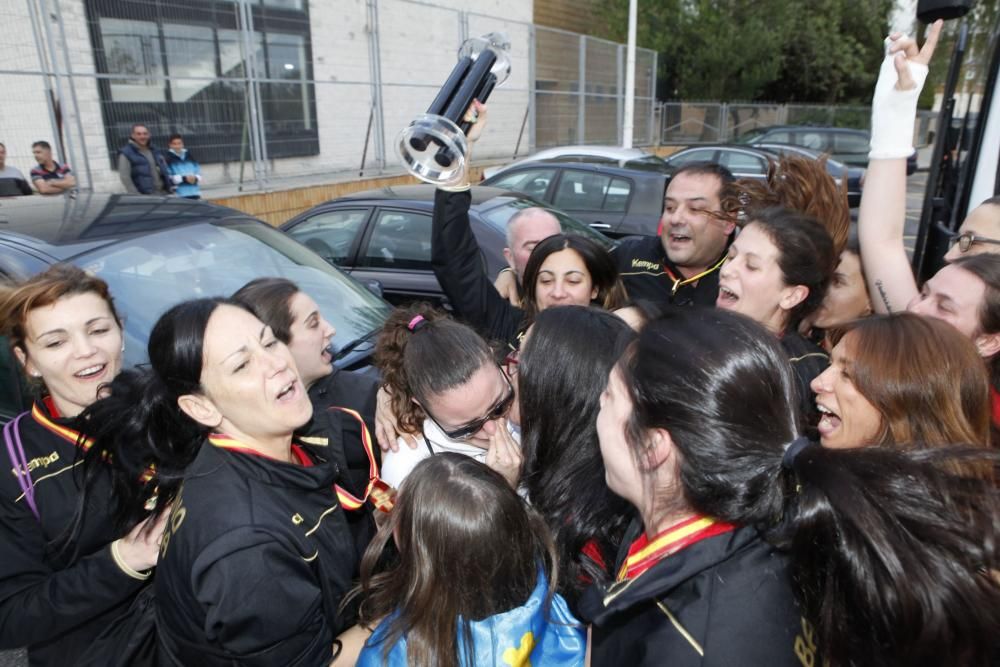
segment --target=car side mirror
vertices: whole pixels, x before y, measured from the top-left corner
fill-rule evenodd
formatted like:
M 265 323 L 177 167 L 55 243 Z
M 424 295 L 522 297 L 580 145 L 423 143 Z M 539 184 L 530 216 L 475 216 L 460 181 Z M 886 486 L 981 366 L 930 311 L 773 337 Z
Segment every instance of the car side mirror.
M 376 279 L 364 279 L 360 281 L 371 293 L 380 298 L 384 298 L 384 288 L 382 282 Z

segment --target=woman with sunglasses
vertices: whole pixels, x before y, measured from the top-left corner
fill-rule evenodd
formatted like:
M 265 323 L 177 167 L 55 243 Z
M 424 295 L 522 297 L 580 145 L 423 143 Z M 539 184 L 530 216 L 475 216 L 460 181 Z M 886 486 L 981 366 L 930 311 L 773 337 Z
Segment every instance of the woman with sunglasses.
M 415 449 L 405 445 L 383 453 L 380 478 L 396 489 L 418 462 L 442 451 L 456 452 L 472 457 L 499 472 L 516 488 L 520 476 L 521 454 L 509 416 L 516 401 L 516 391 L 510 377 L 494 360 L 494 353 L 476 332 L 423 304 L 395 310 L 387 319 L 376 345 L 375 360 L 390 396 L 392 411 L 402 432 L 418 435 Z

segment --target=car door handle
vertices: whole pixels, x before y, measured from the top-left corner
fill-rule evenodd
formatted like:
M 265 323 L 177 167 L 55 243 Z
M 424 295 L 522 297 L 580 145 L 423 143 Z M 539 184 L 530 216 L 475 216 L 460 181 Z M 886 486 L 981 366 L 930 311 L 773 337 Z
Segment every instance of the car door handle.
M 589 226 L 595 229 L 602 230 L 609 230 L 612 228 L 610 224 L 598 222 L 590 223 Z

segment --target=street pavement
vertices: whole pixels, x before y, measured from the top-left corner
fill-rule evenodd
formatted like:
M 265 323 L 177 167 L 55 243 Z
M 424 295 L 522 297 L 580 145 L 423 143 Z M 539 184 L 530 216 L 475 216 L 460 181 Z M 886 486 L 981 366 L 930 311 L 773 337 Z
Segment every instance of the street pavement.
M 907 217 L 904 240 L 908 251 L 912 253 L 913 245 L 915 241 L 923 203 L 924 189 L 927 178 L 927 173 L 922 171 L 912 175 L 908 178 L 907 197 Z M 27 661 L 26 654 L 22 651 L 0 651 L 0 667 L 27 667 Z

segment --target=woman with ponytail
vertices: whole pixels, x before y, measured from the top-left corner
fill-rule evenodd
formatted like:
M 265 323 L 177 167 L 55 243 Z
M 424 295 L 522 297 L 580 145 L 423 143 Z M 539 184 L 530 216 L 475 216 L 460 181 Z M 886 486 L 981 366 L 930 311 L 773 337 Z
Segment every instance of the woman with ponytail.
M 989 665 L 1000 620 L 1000 582 L 993 574 L 999 569 L 1000 506 L 993 481 L 953 475 L 951 461 L 991 460 L 983 450 L 831 450 L 805 440 L 797 424 L 794 374 L 777 340 L 758 324 L 726 311 L 687 310 L 649 324 L 611 374 L 598 419 L 598 433 L 610 488 L 634 504 L 642 519 L 631 527 L 620 557 L 617 582 L 606 589 L 587 591 L 583 613 L 593 624 L 593 664 L 750 665 Z
M 0 457 L 9 473 L 0 474 L 0 649 L 27 646 L 30 666 L 64 665 L 71 655 L 79 658 L 95 637 L 119 615 L 146 585 L 155 562 L 165 515 L 156 521 L 139 501 L 136 511 L 115 522 L 109 496 L 123 484 L 137 499 L 148 478 L 143 471 L 114 485 L 110 466 L 100 461 L 85 472 L 78 464 L 91 443 L 79 435 L 79 414 L 96 400 L 101 389 L 116 376 L 122 365 L 123 340 L 121 322 L 105 282 L 75 267 L 59 264 L 0 295 L 0 325 L 16 357 L 39 392 L 31 410 L 16 417 L 4 427 L 5 452 Z M 82 489 L 89 484 L 93 491 L 85 507 L 82 503 Z
M 384 451 L 380 476 L 383 481 L 396 488 L 421 460 L 442 452 L 453 452 L 472 457 L 501 473 L 513 486 L 517 486 L 521 469 L 521 454 L 515 427 L 517 402 L 516 389 L 509 374 L 495 362 L 494 354 L 483 338 L 472 329 L 423 304 L 397 309 L 387 318 L 375 348 L 375 363 L 381 373 L 400 432 L 416 436 L 416 448 L 401 444 L 397 450 Z
M 162 539 L 156 581 L 156 627 L 163 665 L 327 665 L 334 657 L 334 637 L 352 621 L 337 614 L 358 558 L 335 485 L 341 472 L 322 447 L 295 443 L 292 433 L 309 421 L 313 409 L 289 350 L 245 306 L 224 298 L 190 300 L 171 308 L 155 323 L 149 341 L 150 369 L 126 371 L 110 385 L 110 396 L 93 405 L 86 416 L 94 442 L 89 456 L 110 457 L 123 485 L 153 465 L 158 506 L 171 505 L 169 523 Z M 117 515 L 125 518 L 135 511 L 142 497 L 121 492 Z

